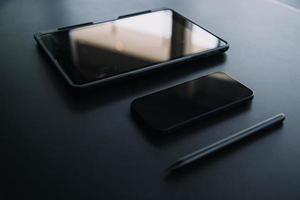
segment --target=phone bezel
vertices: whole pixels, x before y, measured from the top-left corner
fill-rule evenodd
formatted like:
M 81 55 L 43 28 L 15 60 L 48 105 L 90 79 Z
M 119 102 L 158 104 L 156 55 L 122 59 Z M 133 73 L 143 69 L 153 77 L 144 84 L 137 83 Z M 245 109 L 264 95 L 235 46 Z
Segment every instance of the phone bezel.
M 164 133 L 171 133 L 187 125 L 199 120 L 204 119 L 214 114 L 216 114 L 228 109 L 238 106 L 238 105 L 246 103 L 253 99 L 254 95 L 254 92 L 246 86 L 236 79 L 235 79 L 223 72 L 214 72 L 198 78 L 174 85 L 174 86 L 163 89 L 143 96 L 135 99 L 131 102 L 130 108 L 134 118 L 138 121 L 139 121 L 147 127 L 157 132 Z M 135 104 L 137 101 L 141 101 L 151 95 L 179 86 L 188 83 L 197 79 L 200 79 L 205 77 L 216 73 L 220 73 L 224 74 L 241 85 L 249 90 L 250 93 L 251 94 L 243 98 L 241 98 L 228 104 L 221 106 L 192 118 L 186 120 L 164 129 L 155 126 L 146 122 L 140 114 L 135 108 Z

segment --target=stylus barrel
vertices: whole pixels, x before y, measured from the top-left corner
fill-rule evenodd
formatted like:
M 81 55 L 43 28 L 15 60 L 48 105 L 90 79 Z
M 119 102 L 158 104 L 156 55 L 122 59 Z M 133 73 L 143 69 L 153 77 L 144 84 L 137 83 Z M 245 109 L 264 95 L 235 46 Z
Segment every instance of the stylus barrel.
M 168 172 L 170 170 L 174 170 L 182 167 L 196 160 L 198 160 L 204 157 L 228 146 L 231 144 L 235 143 L 259 131 L 263 130 L 272 126 L 276 124 L 277 123 L 282 122 L 285 118 L 285 114 L 281 113 L 263 121 L 256 124 L 250 127 L 236 133 L 230 136 L 220 140 L 206 147 L 202 148 L 182 157 L 169 167 L 167 168 Z

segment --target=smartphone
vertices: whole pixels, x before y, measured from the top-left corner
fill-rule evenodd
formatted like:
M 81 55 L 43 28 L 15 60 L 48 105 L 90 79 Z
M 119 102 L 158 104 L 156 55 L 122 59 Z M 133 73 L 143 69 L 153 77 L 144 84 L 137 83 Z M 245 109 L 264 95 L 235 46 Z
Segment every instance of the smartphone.
M 232 107 L 248 101 L 253 98 L 253 92 L 241 83 L 222 72 L 217 72 L 169 88 L 135 99 L 131 104 L 131 110 L 135 117 L 144 124 L 153 129 L 162 132 L 171 132 L 187 124 L 197 120 L 202 119 L 208 116 L 225 110 Z
M 82 88 L 93 86 L 127 77 L 134 76 L 175 63 L 210 55 L 226 51 L 229 47 L 227 42 L 171 9 L 164 9 L 153 11 L 147 11 L 125 15 L 109 21 L 97 23 L 89 23 L 55 29 L 55 30 L 36 33 L 34 37 L 40 47 L 48 56 L 59 71 L 71 86 Z

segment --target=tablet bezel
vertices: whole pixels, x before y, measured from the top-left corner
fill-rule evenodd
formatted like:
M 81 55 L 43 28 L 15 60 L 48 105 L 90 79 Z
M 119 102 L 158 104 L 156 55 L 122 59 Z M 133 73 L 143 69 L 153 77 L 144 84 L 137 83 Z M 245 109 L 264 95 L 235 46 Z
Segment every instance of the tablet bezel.
M 191 20 L 185 17 L 179 13 L 169 8 L 162 8 L 164 9 L 149 10 L 131 14 L 120 16 L 116 19 L 96 23 L 90 22 L 76 25 L 72 26 L 63 27 L 52 30 L 40 32 L 34 34 L 34 38 L 39 46 L 48 56 L 70 86 L 77 88 L 90 88 L 90 87 L 102 85 L 102 84 L 125 78 L 133 77 L 156 69 L 160 69 L 165 66 L 170 66 L 173 64 L 208 56 L 227 51 L 229 47 L 228 42 L 212 33 Z M 147 66 L 137 69 L 119 74 L 114 75 L 103 79 L 98 79 L 92 80 L 88 82 L 82 83 L 76 83 L 64 69 L 55 58 L 45 44 L 42 39 L 41 39 L 43 35 L 48 34 L 74 29 L 79 27 L 83 27 L 98 24 L 104 23 L 117 20 L 123 18 L 131 17 L 133 16 L 140 15 L 152 12 L 162 11 L 163 10 L 169 10 L 180 16 L 206 31 L 214 36 L 220 40 L 225 44 L 221 46 L 213 49 L 212 49 L 190 55 L 188 55 L 163 62 Z

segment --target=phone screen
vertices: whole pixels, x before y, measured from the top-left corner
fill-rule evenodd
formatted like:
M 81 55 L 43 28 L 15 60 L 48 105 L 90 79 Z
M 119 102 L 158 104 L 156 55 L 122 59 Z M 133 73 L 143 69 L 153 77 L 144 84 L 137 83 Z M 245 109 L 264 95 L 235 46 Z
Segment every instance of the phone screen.
M 74 82 L 79 84 L 86 83 L 91 81 L 104 79 L 124 73 L 136 70 L 182 57 L 199 53 L 209 50 L 214 49 L 226 44 L 225 42 L 175 12 L 171 10 L 161 10 L 106 22 L 67 30 L 48 33 L 41 35 L 41 40 L 55 59 L 63 69 Z
M 140 98 L 133 101 L 131 105 L 132 112 L 142 121 L 152 128 L 161 131 L 169 131 L 178 127 L 186 123 L 221 110 L 250 99 L 253 97 L 253 92 L 248 88 L 224 73 L 218 72 L 166 89 Z

